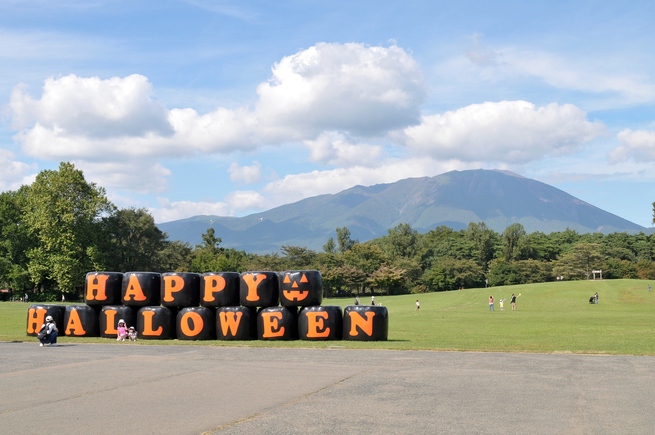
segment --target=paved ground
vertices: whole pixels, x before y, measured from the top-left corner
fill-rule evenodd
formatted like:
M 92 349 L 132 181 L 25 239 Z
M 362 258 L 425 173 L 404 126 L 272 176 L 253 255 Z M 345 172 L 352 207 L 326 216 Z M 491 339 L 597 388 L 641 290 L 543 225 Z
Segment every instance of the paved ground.
M 227 434 L 318 434 L 441 433 L 456 434 L 491 433 L 522 434 L 643 434 L 655 432 L 655 357 L 434 352 L 280 349 L 171 346 L 99 345 L 71 344 L 41 348 L 32 343 L 0 343 L 0 434 L 68 434 L 72 433 L 123 434 L 196 434 L 205 432 Z

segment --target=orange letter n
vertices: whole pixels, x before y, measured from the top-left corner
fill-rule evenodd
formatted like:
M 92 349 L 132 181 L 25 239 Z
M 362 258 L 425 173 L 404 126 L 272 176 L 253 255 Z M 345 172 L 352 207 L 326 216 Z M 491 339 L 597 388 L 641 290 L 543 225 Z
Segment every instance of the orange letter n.
M 248 301 L 254 302 L 260 299 L 257 293 L 257 288 L 262 281 L 267 277 L 263 274 L 258 274 L 256 275 L 247 275 L 243 276 L 243 280 L 246 282 L 248 289 L 248 293 L 246 299 Z
M 372 336 L 373 332 L 373 320 L 375 313 L 371 311 L 368 311 L 364 313 L 366 316 L 366 320 L 359 313 L 351 310 L 348 314 L 349 314 L 351 322 L 351 328 L 349 332 L 350 336 L 357 336 L 358 334 L 356 328 L 357 326 L 365 333 L 369 336 Z
M 96 300 L 103 301 L 107 299 L 106 292 L 106 282 L 110 276 L 104 275 L 88 275 L 87 280 L 87 288 L 86 299 L 87 301 Z M 96 293 L 94 297 L 94 292 Z

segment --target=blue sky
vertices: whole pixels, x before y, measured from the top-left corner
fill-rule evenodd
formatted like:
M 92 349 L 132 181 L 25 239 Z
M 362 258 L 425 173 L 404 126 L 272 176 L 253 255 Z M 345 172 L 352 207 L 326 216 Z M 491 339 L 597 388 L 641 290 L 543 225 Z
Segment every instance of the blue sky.
M 60 161 L 72 161 L 89 179 L 106 188 L 110 199 L 120 207 L 148 207 L 158 223 L 203 214 L 241 216 L 318 194 L 335 193 L 358 184 L 369 185 L 472 168 L 504 168 L 556 186 L 581 199 L 644 226 L 651 226 L 655 182 L 655 65 L 652 54 L 655 8 L 651 2 L 528 2 L 522 1 L 288 2 L 174 1 L 2 1 L 0 10 L 0 189 L 7 190 L 31 182 L 40 170 L 56 168 Z

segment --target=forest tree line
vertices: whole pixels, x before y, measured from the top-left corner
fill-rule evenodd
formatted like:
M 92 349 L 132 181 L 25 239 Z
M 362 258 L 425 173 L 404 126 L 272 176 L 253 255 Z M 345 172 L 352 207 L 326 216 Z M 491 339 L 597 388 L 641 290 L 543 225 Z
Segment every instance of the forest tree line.
M 489 229 L 484 222 L 470 223 L 466 229 L 456 231 L 442 225 L 421 235 L 408 224 L 399 224 L 384 236 L 364 243 L 353 240 L 347 227 L 337 228 L 334 237 L 327 240 L 321 252 L 298 246 L 283 245 L 278 253 L 260 255 L 223 247 L 219 236 L 212 227 L 202 234 L 202 243 L 195 246 L 179 241 L 172 241 L 155 225 L 154 218 L 143 208 L 118 208 L 108 200 L 104 189 L 85 180 L 82 172 L 69 163 L 61 163 L 59 169 L 41 171 L 32 185 L 0 193 L 0 287 L 11 290 L 4 297 L 31 291 L 31 300 L 58 300 L 63 292 L 69 301 L 81 297 L 84 277 L 88 271 L 113 271 L 198 272 L 317 269 L 321 271 L 326 294 L 332 296 L 369 293 L 398 294 L 453 290 L 463 288 L 553 281 L 559 277 L 569 280 L 590 279 L 592 270 L 602 269 L 604 279 L 628 278 L 655 279 L 655 236 L 622 233 L 604 234 L 579 234 L 572 230 L 546 234 L 539 232 L 528 234 L 520 223 L 511 224 L 501 234 Z

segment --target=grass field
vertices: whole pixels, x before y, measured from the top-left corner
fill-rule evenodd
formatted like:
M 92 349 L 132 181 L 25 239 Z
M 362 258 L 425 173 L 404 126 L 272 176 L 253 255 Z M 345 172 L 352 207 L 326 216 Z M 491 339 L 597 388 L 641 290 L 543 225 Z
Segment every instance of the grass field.
M 148 344 L 167 344 L 267 347 L 301 347 L 322 348 L 331 347 L 407 350 L 443 350 L 521 352 L 655 355 L 655 290 L 648 292 L 648 285 L 655 285 L 652 281 L 629 280 L 608 280 L 547 283 L 413 295 L 375 297 L 389 309 L 389 340 L 384 342 L 356 342 L 342 341 L 320 342 L 295 341 L 287 342 L 254 341 L 240 342 L 207 341 L 197 342 L 170 340 L 140 340 L 137 345 Z M 0 341 L 38 341 L 33 337 L 26 337 L 25 330 L 28 304 L 3 301 L 0 305 Z M 101 338 L 77 338 L 61 337 L 58 342 L 114 343 L 118 345 L 134 345 Z M 346 305 L 354 303 L 352 299 L 325 299 L 323 305 Z M 512 293 L 523 294 L 517 300 L 518 311 L 512 313 L 509 299 Z M 495 312 L 488 312 L 488 294 L 493 294 L 495 301 Z M 588 300 L 595 292 L 599 292 L 599 305 L 589 305 Z M 504 312 L 500 311 L 498 302 L 499 298 L 507 298 Z M 421 304 L 420 312 L 414 311 L 417 297 Z

